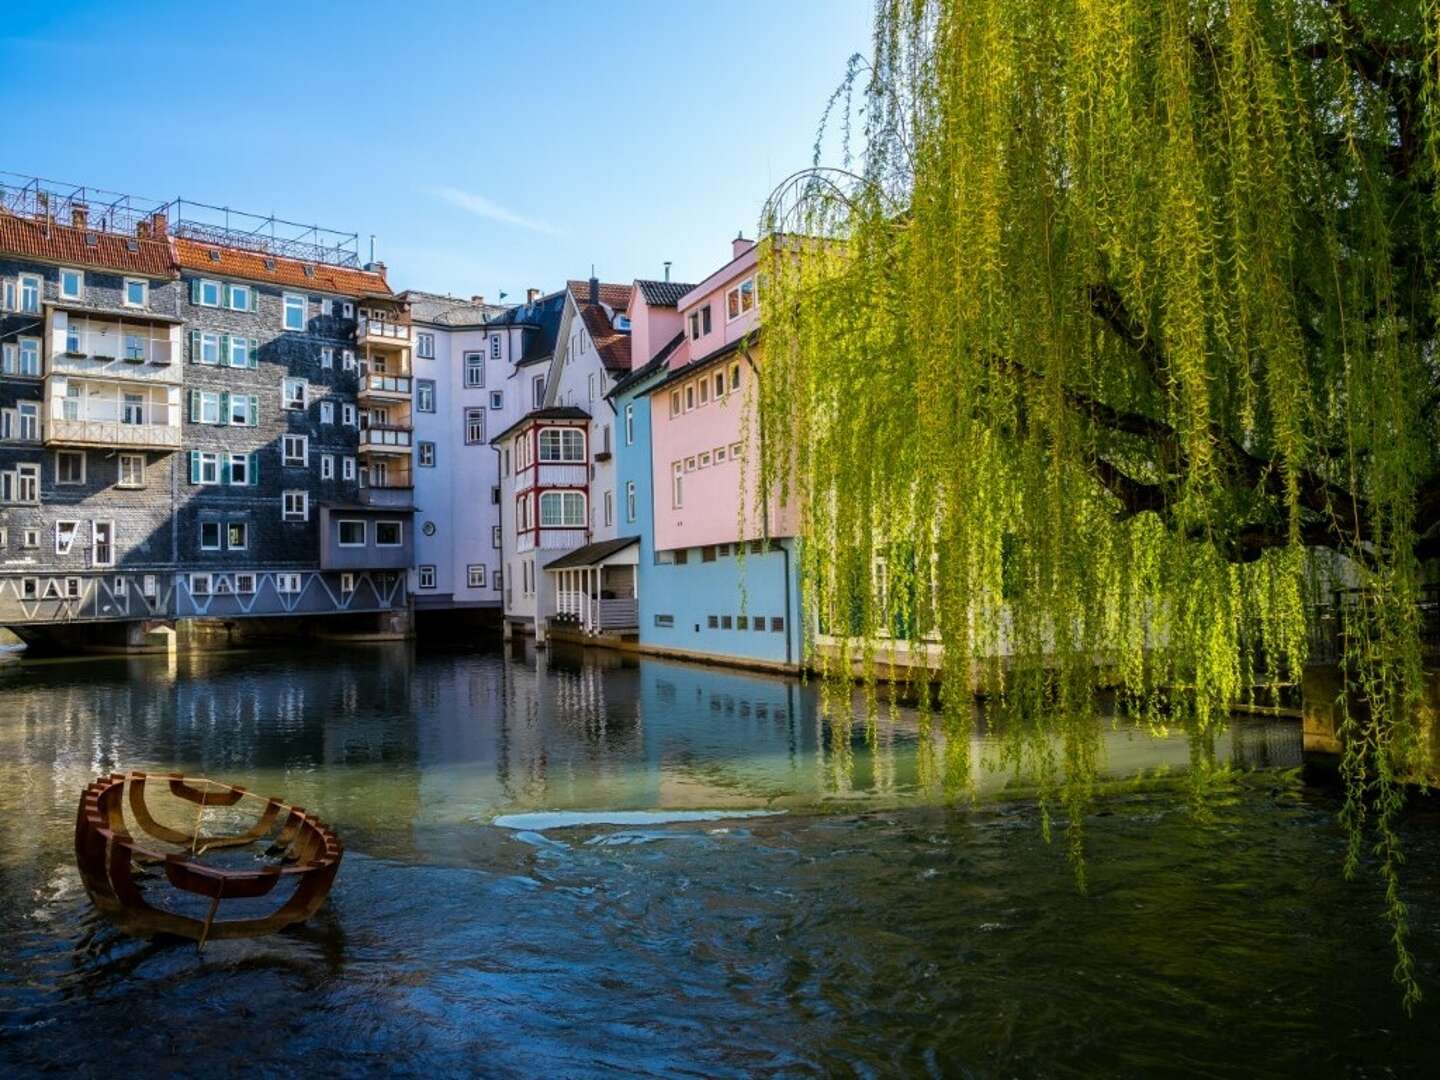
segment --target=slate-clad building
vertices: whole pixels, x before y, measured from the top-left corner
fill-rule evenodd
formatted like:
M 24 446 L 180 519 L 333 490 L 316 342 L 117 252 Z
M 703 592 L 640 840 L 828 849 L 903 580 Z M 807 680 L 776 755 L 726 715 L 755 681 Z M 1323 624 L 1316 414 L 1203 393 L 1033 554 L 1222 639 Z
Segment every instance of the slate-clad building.
M 37 186 L 0 189 L 0 506 L 0 626 L 83 620 L 119 623 L 167 612 L 177 555 L 171 508 L 175 463 L 181 440 L 181 328 L 175 272 L 165 234 L 166 216 L 110 204 L 103 219 L 80 197 L 57 199 Z
M 281 615 L 392 611 L 404 608 L 413 540 L 411 518 L 409 320 L 386 283 L 382 265 L 363 269 L 309 261 L 244 246 L 239 235 L 187 235 L 183 225 L 173 241 L 185 322 L 184 452 L 175 511 L 182 572 L 178 582 L 176 615 Z

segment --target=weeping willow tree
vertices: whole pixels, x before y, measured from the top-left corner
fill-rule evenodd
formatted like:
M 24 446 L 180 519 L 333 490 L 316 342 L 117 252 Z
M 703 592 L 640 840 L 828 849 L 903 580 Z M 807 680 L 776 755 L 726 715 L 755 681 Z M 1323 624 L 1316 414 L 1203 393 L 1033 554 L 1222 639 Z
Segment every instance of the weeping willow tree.
M 797 498 L 803 514 L 802 584 L 811 624 L 837 643 L 824 654 L 833 671 L 874 670 L 885 650 L 937 642 L 946 746 L 964 774 L 975 691 L 990 694 L 1006 753 L 1056 780 L 1074 852 L 1096 769 L 1096 684 L 1116 686 L 1127 709 L 1190 733 L 1199 777 L 1229 709 L 1257 686 L 1295 680 L 1308 657 L 1318 596 L 1349 589 L 1341 653 L 1347 873 L 1371 862 L 1383 877 L 1407 1006 L 1417 1001 L 1398 882 L 1397 816 L 1428 739 L 1419 600 L 1428 560 L 1440 554 L 1440 460 L 1436 179 L 1440 169 L 1440 9 L 1419 0 L 879 0 L 872 58 L 856 59 L 828 114 L 843 159 L 783 184 L 767 209 L 763 288 L 765 364 L 757 408 L 765 437 L 759 470 L 763 498 Z

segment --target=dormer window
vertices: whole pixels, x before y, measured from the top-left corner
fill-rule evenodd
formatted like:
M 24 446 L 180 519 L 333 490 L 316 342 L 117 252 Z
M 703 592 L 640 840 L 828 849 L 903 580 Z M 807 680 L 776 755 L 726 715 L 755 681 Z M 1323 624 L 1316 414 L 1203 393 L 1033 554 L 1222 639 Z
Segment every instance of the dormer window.
M 266 257 L 264 260 L 264 266 L 267 271 L 273 272 L 276 268 L 276 263 L 274 258 L 270 257 Z
M 220 253 L 218 249 L 213 248 L 208 250 L 208 257 L 211 262 L 218 263 L 220 260 Z
M 311 265 L 304 265 L 302 269 L 304 274 L 308 278 L 313 278 L 315 275 L 315 268 Z
M 751 311 L 755 305 L 755 293 L 754 278 L 745 280 L 727 291 L 727 322 L 732 321 Z
M 691 312 L 689 318 L 691 340 L 697 340 L 701 337 L 711 332 L 712 326 L 711 306 L 707 304 L 704 308 Z
M 627 315 L 621 314 L 617 314 L 614 319 L 613 324 L 616 330 L 629 331 L 631 327 L 630 321 Z

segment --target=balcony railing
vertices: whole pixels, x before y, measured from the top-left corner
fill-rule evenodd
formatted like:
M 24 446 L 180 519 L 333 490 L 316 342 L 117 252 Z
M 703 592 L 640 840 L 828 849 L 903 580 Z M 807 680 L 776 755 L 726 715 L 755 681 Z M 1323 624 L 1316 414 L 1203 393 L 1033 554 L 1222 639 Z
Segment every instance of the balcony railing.
M 412 326 L 408 324 L 363 317 L 358 322 L 357 335 L 362 344 L 371 341 L 386 342 L 406 346 L 410 344 L 412 336 Z
M 372 425 L 360 431 L 359 443 L 361 449 L 387 448 L 400 449 L 409 448 L 412 444 L 412 428 L 382 425 Z
M 401 395 L 411 395 L 412 379 L 408 376 L 377 374 L 369 374 L 363 378 L 360 391 L 362 395 L 368 392 Z
M 179 425 L 170 425 L 162 421 L 153 422 L 113 417 L 109 409 L 97 412 L 89 411 L 49 418 L 46 425 L 46 443 L 51 444 L 168 449 L 179 448 L 181 429 Z
M 66 355 L 73 357 L 86 357 L 98 360 L 120 360 L 137 364 L 170 365 L 174 359 L 172 345 L 169 339 L 154 338 L 147 335 L 116 331 L 79 330 L 71 328 L 66 336 Z

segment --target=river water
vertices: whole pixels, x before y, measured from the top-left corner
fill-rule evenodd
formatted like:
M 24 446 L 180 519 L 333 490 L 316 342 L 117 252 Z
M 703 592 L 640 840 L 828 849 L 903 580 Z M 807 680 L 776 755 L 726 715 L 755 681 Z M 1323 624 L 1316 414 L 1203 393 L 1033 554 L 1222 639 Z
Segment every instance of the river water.
M 796 681 L 609 654 L 441 653 L 389 648 L 0 664 L 0 1073 L 276 1075 L 291 1071 L 507 1076 L 1030 1075 L 1378 1076 L 1440 1073 L 1440 822 L 1418 813 L 1407 822 L 1405 888 L 1426 1002 L 1407 1020 L 1389 976 L 1392 955 L 1375 885 L 1341 880 L 1334 796 L 1298 782 L 1299 728 L 1283 721 L 1237 721 L 1216 754 L 1238 768 L 1198 817 L 1185 794 L 1186 742 L 1116 726 L 1104 732 L 1105 772 L 1148 780 L 1113 785 L 1086 816 L 1088 891 L 1079 892 L 1060 837 L 1046 844 L 1036 803 L 978 766 L 979 803 L 956 806 L 933 770 L 944 754 L 904 711 L 867 741 L 859 725 L 847 739 L 817 717 L 814 689 Z M 329 903 L 310 924 L 267 939 L 190 944 L 129 940 L 93 912 L 72 863 L 74 800 L 91 777 L 125 767 L 181 770 L 247 785 L 318 811 L 340 831 L 347 853 Z M 619 811 L 724 811 L 737 817 L 640 815 L 601 824 Z

